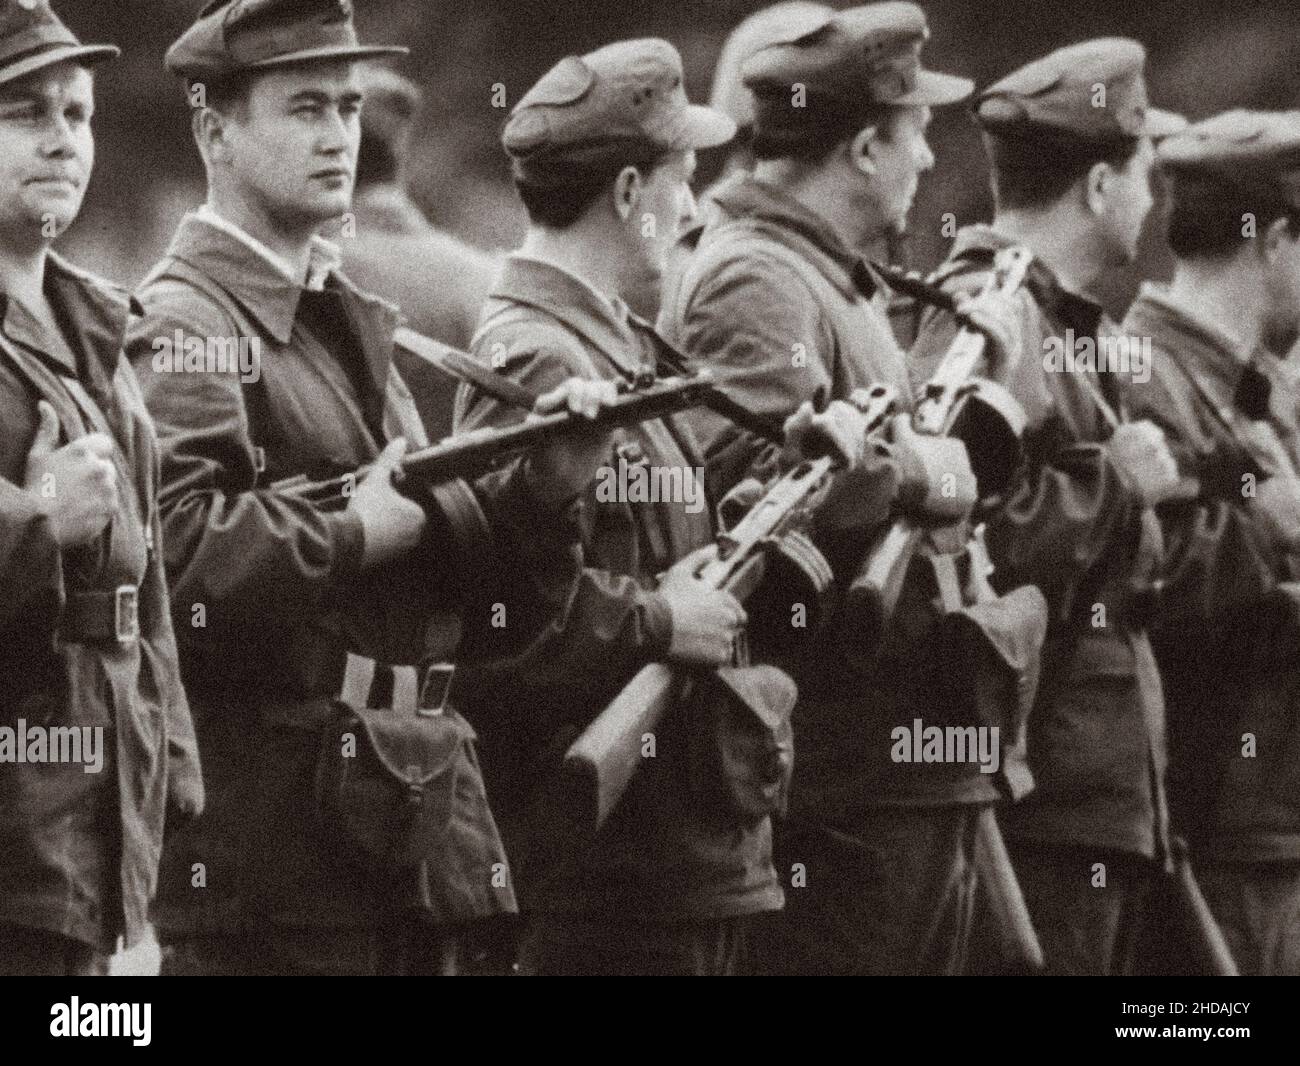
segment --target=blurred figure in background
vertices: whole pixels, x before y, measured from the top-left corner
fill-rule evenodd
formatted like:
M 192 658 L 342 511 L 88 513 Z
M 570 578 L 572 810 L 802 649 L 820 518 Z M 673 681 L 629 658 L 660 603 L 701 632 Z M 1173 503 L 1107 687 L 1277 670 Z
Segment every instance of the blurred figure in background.
M 721 181 L 735 173 L 752 169 L 754 161 L 752 150 L 755 119 L 754 94 L 742 83 L 741 68 L 746 60 L 769 45 L 794 40 L 820 27 L 834 12 L 828 5 L 800 0 L 789 0 L 763 9 L 746 18 L 728 37 L 719 56 L 710 94 L 710 106 L 727 114 L 737 124 L 737 134 L 729 144 L 717 180 Z
M 360 73 L 363 92 L 362 131 L 352 225 L 344 225 L 340 239 L 346 271 L 360 287 L 398 304 L 412 329 L 460 349 L 468 349 L 481 308 L 500 266 L 494 257 L 433 226 L 407 192 L 407 164 L 411 134 L 422 103 L 422 91 L 413 81 L 377 64 Z M 415 356 L 402 350 L 397 356 L 399 368 L 412 391 L 431 440 L 450 434 L 454 384 L 446 375 L 425 368 Z

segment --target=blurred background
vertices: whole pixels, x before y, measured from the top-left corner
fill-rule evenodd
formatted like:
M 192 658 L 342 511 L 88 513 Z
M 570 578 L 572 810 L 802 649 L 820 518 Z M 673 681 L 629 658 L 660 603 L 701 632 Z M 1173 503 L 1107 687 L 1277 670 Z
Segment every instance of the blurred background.
M 396 68 L 422 83 L 428 95 L 414 146 L 413 195 L 437 224 L 485 248 L 509 248 L 520 238 L 524 225 L 497 136 L 510 106 L 558 59 L 623 37 L 666 36 L 682 50 L 691 97 L 707 97 L 716 57 L 729 30 L 765 4 L 751 0 L 629 0 L 585 4 L 566 0 L 355 0 L 362 37 L 410 46 L 413 54 Z M 933 34 L 924 56 L 928 66 L 972 77 L 981 87 L 1033 57 L 1084 37 L 1120 34 L 1146 43 L 1153 101 L 1197 119 L 1234 106 L 1300 108 L 1300 4 L 1295 0 L 988 0 L 932 0 L 923 3 Z M 126 54 L 98 75 L 98 168 L 82 218 L 64 240 L 64 249 L 82 264 L 126 284 L 135 284 L 164 249 L 181 215 L 202 198 L 201 169 L 189 138 L 188 111 L 182 90 L 161 68 L 162 54 L 203 6 L 203 0 L 53 0 L 57 11 L 85 39 L 116 42 Z M 963 107 L 938 112 L 930 136 L 939 164 L 923 183 L 911 220 L 910 265 L 926 270 L 947 253 L 942 218 L 949 211 L 962 223 L 987 217 L 990 207 L 981 143 Z M 1165 266 L 1154 216 L 1144 259 L 1135 272 L 1114 278 L 1107 302 L 1125 304 L 1138 275 L 1161 275 Z M 493 86 L 505 86 L 507 109 L 492 107 Z

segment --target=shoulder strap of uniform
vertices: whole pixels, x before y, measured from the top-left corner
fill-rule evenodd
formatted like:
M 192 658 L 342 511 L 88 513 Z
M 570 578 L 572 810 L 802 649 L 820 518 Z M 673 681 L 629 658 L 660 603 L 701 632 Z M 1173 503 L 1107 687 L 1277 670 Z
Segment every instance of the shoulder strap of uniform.
M 218 306 L 233 322 L 237 333 L 250 337 L 260 334 L 257 325 L 235 296 L 194 267 L 180 259 L 169 257 L 157 265 L 146 277 L 141 285 L 142 289 L 157 282 L 172 281 L 186 285 Z M 269 402 L 260 373 L 254 380 L 246 381 L 241 374 L 239 378 L 247 409 L 250 435 L 257 453 L 255 465 L 259 476 L 263 471 L 265 463 L 265 446 L 273 431 L 270 419 Z

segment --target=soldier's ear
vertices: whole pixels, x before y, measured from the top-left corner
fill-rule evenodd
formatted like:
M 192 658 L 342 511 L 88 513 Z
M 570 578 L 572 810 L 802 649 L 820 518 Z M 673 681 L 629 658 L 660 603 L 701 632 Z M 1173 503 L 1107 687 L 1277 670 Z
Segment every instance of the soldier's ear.
M 1105 215 L 1108 205 L 1108 198 L 1114 176 L 1113 168 L 1107 162 L 1097 162 L 1091 166 L 1085 176 L 1083 193 L 1086 207 L 1093 216 Z
M 210 163 L 228 161 L 230 148 L 228 138 L 226 117 L 212 107 L 199 107 L 194 110 L 192 117 L 192 129 L 196 143 L 204 160 Z
M 632 217 L 640 202 L 642 194 L 643 180 L 639 170 L 632 166 L 626 166 L 619 172 L 613 184 L 614 208 L 620 219 L 626 221 Z
M 876 129 L 875 125 L 862 128 L 848 143 L 847 149 L 851 164 L 858 170 L 867 175 L 874 175 L 876 171 L 876 165 L 872 155 L 872 151 L 876 143 Z

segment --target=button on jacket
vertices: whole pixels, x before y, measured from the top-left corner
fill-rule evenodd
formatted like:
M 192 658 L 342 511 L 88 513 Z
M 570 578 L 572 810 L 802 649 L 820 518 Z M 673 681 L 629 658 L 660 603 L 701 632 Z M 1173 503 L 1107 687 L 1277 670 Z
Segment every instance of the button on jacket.
M 50 337 L 22 306 L 0 294 L 0 415 L 4 428 L 0 453 L 0 583 L 0 624 L 7 692 L 0 710 L 0 727 L 102 729 L 102 769 L 86 774 L 81 764 L 0 763 L 0 922 L 53 931 L 111 953 L 120 934 L 131 944 L 140 939 L 156 883 L 166 807 L 189 816 L 199 811 L 203 795 L 192 726 L 181 679 L 159 549 L 161 534 L 157 505 L 158 449 L 136 380 L 122 352 L 131 306 L 125 293 L 51 255 L 47 264 L 46 293 L 59 320 L 61 336 Z M 60 426 L 59 445 L 94 432 L 114 440 L 120 502 L 105 533 L 86 545 L 62 551 L 22 484 L 43 398 L 55 407 Z M 68 598 L 87 592 L 111 593 L 121 585 L 138 587 L 139 640 L 83 640 L 64 623 Z

